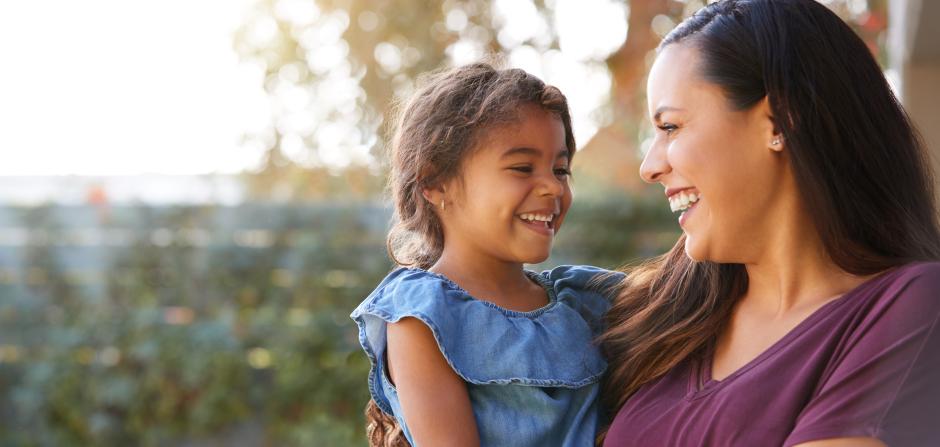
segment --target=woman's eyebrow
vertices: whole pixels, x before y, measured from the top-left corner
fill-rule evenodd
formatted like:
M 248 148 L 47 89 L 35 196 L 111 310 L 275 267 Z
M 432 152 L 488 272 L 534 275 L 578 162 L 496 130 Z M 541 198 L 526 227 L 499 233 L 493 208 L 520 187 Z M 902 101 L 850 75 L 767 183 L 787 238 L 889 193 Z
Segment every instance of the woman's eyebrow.
M 668 111 L 681 111 L 685 110 L 680 108 L 669 106 L 661 106 L 657 108 L 653 116 L 653 121 L 659 121 L 662 114 Z

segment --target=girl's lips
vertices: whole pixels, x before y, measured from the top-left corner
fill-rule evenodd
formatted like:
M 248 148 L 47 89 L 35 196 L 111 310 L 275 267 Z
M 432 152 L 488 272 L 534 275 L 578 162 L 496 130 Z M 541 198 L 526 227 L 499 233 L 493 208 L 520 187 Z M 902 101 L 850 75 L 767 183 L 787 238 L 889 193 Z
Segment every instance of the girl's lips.
M 519 217 L 516 218 L 524 225 L 531 230 L 541 235 L 550 237 L 554 235 L 554 228 L 551 226 L 546 226 L 544 222 L 540 221 L 535 221 L 533 222 L 527 221 Z

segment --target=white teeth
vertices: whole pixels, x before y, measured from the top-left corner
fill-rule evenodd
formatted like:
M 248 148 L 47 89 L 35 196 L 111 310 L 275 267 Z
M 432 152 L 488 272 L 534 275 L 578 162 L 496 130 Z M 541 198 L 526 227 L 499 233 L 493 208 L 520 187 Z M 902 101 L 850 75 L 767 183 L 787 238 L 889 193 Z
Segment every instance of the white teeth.
M 683 192 L 668 199 L 671 211 L 676 212 L 686 210 L 693 204 L 700 200 L 701 196 L 695 193 L 687 194 Z
M 527 214 L 520 214 L 520 218 L 524 220 L 532 221 L 551 222 L 553 218 L 553 215 L 549 215 Z

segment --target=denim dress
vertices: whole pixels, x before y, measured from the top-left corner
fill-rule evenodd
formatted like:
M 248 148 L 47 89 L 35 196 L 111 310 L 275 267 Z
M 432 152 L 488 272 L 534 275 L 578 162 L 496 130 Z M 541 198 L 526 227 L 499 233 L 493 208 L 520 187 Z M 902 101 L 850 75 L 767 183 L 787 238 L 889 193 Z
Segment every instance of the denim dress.
M 529 312 L 512 311 L 475 298 L 447 278 L 425 270 L 402 268 L 393 271 L 351 314 L 359 328 L 359 340 L 371 363 L 369 390 L 378 407 L 396 418 L 409 442 L 414 443 L 404 419 L 398 395 L 386 373 L 386 324 L 408 317 L 417 318 L 429 327 L 445 360 L 466 383 L 482 446 L 593 446 L 599 422 L 598 395 L 600 378 L 607 365 L 593 340 L 602 330 L 600 319 L 609 307 L 609 301 L 602 292 L 605 287 L 623 278 L 619 273 L 598 285 L 592 278 L 607 271 L 589 266 L 563 266 L 540 273 L 526 271 L 527 275 L 545 288 L 550 301 L 545 307 Z

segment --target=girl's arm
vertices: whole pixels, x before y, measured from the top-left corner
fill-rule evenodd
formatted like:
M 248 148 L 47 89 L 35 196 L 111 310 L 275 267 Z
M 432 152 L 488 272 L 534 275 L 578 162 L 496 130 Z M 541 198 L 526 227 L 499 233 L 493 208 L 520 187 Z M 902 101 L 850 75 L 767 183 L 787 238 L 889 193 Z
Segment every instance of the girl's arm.
M 465 382 L 457 375 L 444 358 L 430 329 L 422 322 L 415 318 L 405 318 L 387 326 L 387 349 L 389 373 L 397 391 L 407 425 L 416 444 L 420 446 L 479 446 L 479 437 Z

